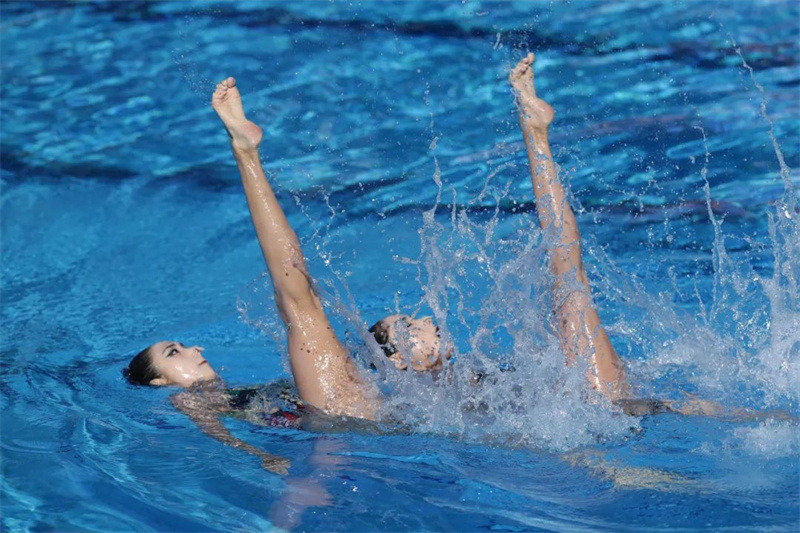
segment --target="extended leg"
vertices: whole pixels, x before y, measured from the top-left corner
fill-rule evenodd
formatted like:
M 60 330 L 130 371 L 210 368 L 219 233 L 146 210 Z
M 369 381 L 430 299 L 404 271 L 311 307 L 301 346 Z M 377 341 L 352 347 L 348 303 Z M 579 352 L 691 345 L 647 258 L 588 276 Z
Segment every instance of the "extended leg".
M 227 129 L 262 252 L 272 280 L 278 309 L 286 327 L 291 369 L 301 397 L 313 406 L 330 413 L 366 418 L 375 418 L 375 407 L 372 392 L 361 379 L 353 359 L 345 348 L 340 344 L 330 326 L 323 307 L 309 280 L 304 259 L 298 240 L 277 200 L 260 164 L 258 149 L 262 136 L 262 131 L 245 117 L 239 92 L 232 77 L 217 85 L 211 103 Z
M 627 386 L 622 365 L 601 324 L 592 299 L 589 283 L 582 263 L 581 242 L 576 220 L 567 200 L 564 189 L 557 176 L 549 145 L 548 129 L 554 114 L 552 108 L 535 94 L 532 70 L 534 55 L 529 53 L 510 73 L 510 82 L 514 89 L 529 162 L 539 221 L 543 230 L 554 233 L 555 238 L 549 252 L 550 267 L 555 277 L 553 288 L 553 304 L 561 346 L 569 363 L 573 362 L 579 357 L 586 357 L 591 361 L 593 385 L 611 399 L 627 395 Z

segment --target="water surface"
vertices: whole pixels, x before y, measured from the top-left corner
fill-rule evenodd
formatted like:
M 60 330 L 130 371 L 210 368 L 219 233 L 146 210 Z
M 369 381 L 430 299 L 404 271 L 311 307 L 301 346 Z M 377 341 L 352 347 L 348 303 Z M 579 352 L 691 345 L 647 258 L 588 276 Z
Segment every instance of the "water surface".
M 797 412 L 800 375 L 800 236 L 797 206 L 800 75 L 796 2 L 393 3 L 13 3 L 2 4 L 2 376 L 2 524 L 7 529 L 196 530 L 267 529 L 273 526 L 331 530 L 741 529 L 797 530 L 799 427 L 785 422 L 740 423 L 673 417 L 629 419 L 580 402 L 580 379 L 562 366 L 547 325 L 546 269 L 507 71 L 528 49 L 537 53 L 537 92 L 557 109 L 551 140 L 584 235 L 586 258 L 603 318 L 641 393 L 667 397 L 686 390 L 731 405 Z M 474 365 L 514 364 L 519 372 L 482 397 L 495 415 L 482 422 L 456 414 L 474 392 L 383 374 L 419 431 L 411 435 L 316 434 L 227 423 L 234 435 L 292 461 L 288 478 L 268 473 L 253 458 L 205 437 L 166 401 L 170 391 L 130 388 L 119 370 L 137 350 L 163 337 L 206 346 L 208 357 L 231 384 L 262 383 L 287 375 L 280 327 L 226 137 L 207 103 L 214 82 L 235 75 L 252 119 L 265 128 L 261 154 L 342 337 L 358 351 L 363 327 L 399 308 L 433 313 L 458 346 L 460 361 Z M 504 391 L 521 385 L 527 411 L 512 416 L 502 402 Z M 513 436 L 508 446 L 485 445 L 486 434 Z

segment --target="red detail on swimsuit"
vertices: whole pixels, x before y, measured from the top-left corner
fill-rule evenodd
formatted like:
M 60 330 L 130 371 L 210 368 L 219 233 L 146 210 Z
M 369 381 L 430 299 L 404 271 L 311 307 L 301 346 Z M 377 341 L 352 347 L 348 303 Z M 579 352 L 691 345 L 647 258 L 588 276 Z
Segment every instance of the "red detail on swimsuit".
M 296 426 L 296 422 L 300 419 L 300 415 L 294 412 L 280 410 L 265 417 L 265 420 L 270 427 L 292 427 Z

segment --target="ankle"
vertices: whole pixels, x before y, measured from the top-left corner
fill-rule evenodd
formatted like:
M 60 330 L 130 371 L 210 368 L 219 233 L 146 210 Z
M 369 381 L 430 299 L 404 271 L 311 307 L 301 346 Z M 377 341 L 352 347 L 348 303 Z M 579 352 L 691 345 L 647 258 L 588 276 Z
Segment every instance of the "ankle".
M 550 122 L 543 120 L 534 113 L 524 111 L 521 114 L 523 125 L 532 132 L 534 132 L 538 135 L 546 136 L 549 130 Z
M 258 158 L 258 145 L 240 143 L 232 139 L 231 142 L 231 147 L 235 157 L 239 158 L 239 157 L 247 159 Z
M 529 126 L 532 136 L 538 141 L 547 142 L 549 134 L 549 125 L 544 125 L 537 123 L 531 124 Z
M 536 150 L 536 151 L 549 154 L 549 147 L 548 130 L 546 126 L 534 125 L 525 124 L 528 133 L 528 137 L 530 142 Z

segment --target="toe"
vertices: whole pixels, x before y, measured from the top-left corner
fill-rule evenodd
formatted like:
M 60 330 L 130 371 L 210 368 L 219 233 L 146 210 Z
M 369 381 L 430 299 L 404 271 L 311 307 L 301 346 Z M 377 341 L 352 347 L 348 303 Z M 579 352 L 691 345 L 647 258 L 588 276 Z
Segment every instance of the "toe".
M 225 83 L 228 88 L 230 88 L 234 87 L 236 83 L 235 78 L 231 77 L 229 77 L 222 83 Z
M 219 102 L 224 99 L 227 88 L 224 84 L 220 83 L 216 86 L 212 96 L 212 102 Z

